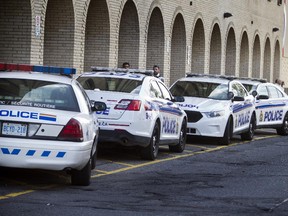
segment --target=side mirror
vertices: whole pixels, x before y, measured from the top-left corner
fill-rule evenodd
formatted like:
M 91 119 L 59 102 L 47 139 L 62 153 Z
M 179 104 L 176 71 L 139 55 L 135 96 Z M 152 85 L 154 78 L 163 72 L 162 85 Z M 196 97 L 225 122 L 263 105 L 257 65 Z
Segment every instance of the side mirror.
M 258 94 L 256 90 L 253 90 L 251 94 L 253 97 L 256 97 Z
M 260 95 L 256 98 L 259 100 L 265 100 L 269 99 L 269 96 L 267 95 Z
M 227 96 L 228 100 L 230 100 L 234 98 L 234 93 L 232 92 L 228 92 Z
M 171 100 L 174 102 L 184 102 L 185 100 L 183 96 L 176 96 Z
M 233 101 L 244 101 L 245 100 L 244 97 L 236 96 L 234 96 Z
M 92 111 L 105 111 L 107 108 L 106 104 L 104 102 L 96 101 L 91 101 L 92 107 Z

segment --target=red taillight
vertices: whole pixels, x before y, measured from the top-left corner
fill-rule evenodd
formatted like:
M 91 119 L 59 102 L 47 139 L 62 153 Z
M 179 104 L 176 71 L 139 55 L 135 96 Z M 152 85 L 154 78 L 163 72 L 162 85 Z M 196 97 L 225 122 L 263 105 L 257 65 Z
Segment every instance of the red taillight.
M 83 134 L 82 127 L 78 121 L 74 119 L 71 119 L 64 127 L 60 133 L 58 137 L 59 139 L 69 141 L 83 141 Z
M 135 111 L 139 111 L 141 107 L 141 101 L 139 100 L 134 100 L 122 99 L 115 107 L 114 109 L 123 110 Z

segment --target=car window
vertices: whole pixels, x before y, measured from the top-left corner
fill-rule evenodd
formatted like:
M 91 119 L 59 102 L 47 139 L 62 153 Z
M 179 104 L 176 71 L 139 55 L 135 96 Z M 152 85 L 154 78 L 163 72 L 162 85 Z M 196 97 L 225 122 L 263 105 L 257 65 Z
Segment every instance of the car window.
M 268 86 L 269 94 L 269 98 L 279 98 L 283 97 L 283 95 L 276 87 L 272 86 Z
M 150 83 L 150 87 L 149 85 L 150 91 L 150 97 L 155 98 L 164 98 L 161 91 L 159 86 L 157 85 L 156 81 L 153 81 L 153 79 Z
M 170 95 L 169 91 L 162 83 L 158 82 L 160 88 L 163 95 L 164 99 L 171 100 L 172 98 L 171 97 L 171 93 Z
M 6 105 L 25 106 L 46 108 L 51 109 L 55 109 L 71 111 L 75 111 L 79 112 L 79 107 L 73 89 L 70 85 L 59 83 L 44 81 L 37 80 L 17 79 L 12 79 L 0 78 L 0 105 Z
M 269 96 L 268 90 L 267 90 L 266 86 L 259 86 L 257 90 L 257 93 L 260 95 Z
M 114 91 L 118 92 L 135 93 L 139 93 L 139 86 L 141 86 L 143 81 L 131 79 L 127 79 L 118 77 L 79 77 L 77 80 L 83 87 L 86 90 L 91 90 L 98 89 L 104 91 Z
M 86 105 L 89 111 L 89 113 L 92 113 L 91 104 L 90 100 L 87 94 L 79 82 L 76 82 L 76 84 L 81 91 L 85 99 Z
M 244 97 L 248 96 L 247 95 L 247 91 L 246 93 L 244 86 L 243 88 L 239 83 L 234 83 L 232 86 L 233 92 L 235 96 Z

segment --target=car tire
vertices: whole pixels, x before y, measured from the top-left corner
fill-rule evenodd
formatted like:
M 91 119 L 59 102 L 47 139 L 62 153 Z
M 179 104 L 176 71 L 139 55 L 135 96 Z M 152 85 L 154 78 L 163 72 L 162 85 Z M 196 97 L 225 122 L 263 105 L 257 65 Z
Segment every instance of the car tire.
M 256 127 L 256 119 L 254 114 L 253 114 L 250 121 L 249 126 L 249 127 L 248 131 L 241 134 L 241 139 L 244 140 L 251 140 L 253 139 Z
M 92 160 L 91 157 L 85 166 L 82 170 L 72 170 L 71 173 L 71 184 L 74 185 L 82 186 L 86 186 L 90 185 L 91 174 L 91 170 Z
M 288 135 L 288 113 L 286 113 L 284 118 L 283 121 L 282 126 L 280 128 L 276 129 L 278 135 L 282 135 L 284 136 Z
M 226 125 L 224 135 L 220 141 L 219 144 L 226 145 L 230 144 L 231 143 L 231 139 L 233 135 L 233 122 L 231 117 L 229 117 L 229 118 Z
M 187 125 L 186 120 L 183 120 L 180 132 L 179 137 L 178 143 L 175 145 L 169 145 L 169 149 L 171 152 L 175 152 L 180 153 L 184 151 L 186 144 L 186 135 Z
M 95 169 L 96 165 L 97 153 L 98 152 L 97 147 L 97 140 L 94 140 L 93 147 L 92 145 L 91 158 L 91 170 Z
M 156 123 L 153 130 L 149 145 L 148 146 L 141 149 L 141 156 L 143 159 L 150 160 L 155 160 L 158 154 L 159 149 L 159 145 L 160 131 L 158 123 Z

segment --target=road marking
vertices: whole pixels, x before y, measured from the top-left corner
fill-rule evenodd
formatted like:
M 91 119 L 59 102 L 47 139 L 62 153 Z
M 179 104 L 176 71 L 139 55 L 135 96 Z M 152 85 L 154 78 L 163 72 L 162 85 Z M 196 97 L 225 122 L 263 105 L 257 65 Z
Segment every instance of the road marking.
M 169 158 L 162 159 L 158 159 L 144 163 L 138 164 L 139 165 L 134 165 L 123 163 L 121 163 L 122 165 L 126 164 L 127 167 L 111 171 L 98 170 L 94 170 L 101 173 L 91 176 L 91 178 L 98 178 L 102 176 L 105 176 L 114 174 L 130 170 L 147 166 L 173 160 L 184 158 L 196 155 L 201 154 L 217 151 L 225 148 L 238 145 L 245 144 L 252 141 L 249 141 L 242 141 L 244 142 L 240 142 L 227 145 L 219 146 L 214 148 L 200 147 L 203 149 L 200 151 L 192 152 L 188 150 L 185 150 L 185 152 L 191 152 L 191 153 L 179 155 L 173 155 Z M 34 192 L 41 189 L 41 190 L 46 189 L 57 187 L 59 185 L 49 185 L 44 187 L 43 187 L 19 192 L 7 194 L 7 195 L 0 196 L 0 200 L 2 200 L 16 197 Z M 278 136 L 276 135 L 270 135 L 272 136 L 267 136 L 263 137 L 255 138 L 252 140 L 259 140 L 267 138 L 272 138 Z M 106 160 L 113 163 L 116 163 L 110 160 Z M 281 204 L 286 201 L 288 200 L 284 200 Z M 20 184 L 25 185 L 25 183 L 18 184 L 22 185 Z M 31 186 L 27 184 L 26 184 L 26 186 Z M 120 162 L 116 162 L 118 163 L 120 164 Z M 197 145 L 194 146 L 197 147 Z
M 8 199 L 9 198 L 18 197 L 18 196 L 34 192 L 36 190 L 26 190 L 28 191 L 23 191 L 15 193 L 11 193 L 3 196 L 0 196 L 0 200 Z

